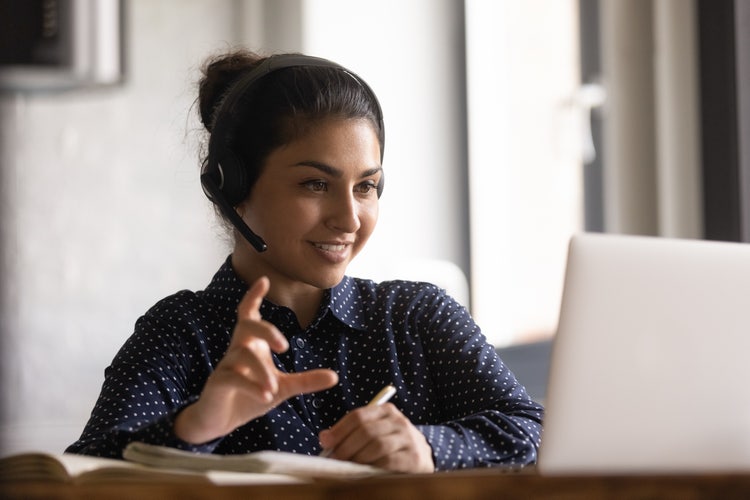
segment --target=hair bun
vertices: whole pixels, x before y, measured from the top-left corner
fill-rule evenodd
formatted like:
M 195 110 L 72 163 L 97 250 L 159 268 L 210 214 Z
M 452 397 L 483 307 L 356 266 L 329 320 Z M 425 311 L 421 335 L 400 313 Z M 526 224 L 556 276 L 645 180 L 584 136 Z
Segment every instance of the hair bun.
M 205 128 L 210 132 L 212 128 L 215 114 L 223 98 L 240 76 L 258 65 L 262 58 L 253 52 L 242 49 L 208 59 L 204 64 L 201 70 L 202 76 L 199 82 L 199 91 L 198 95 L 200 115 L 201 120 Z

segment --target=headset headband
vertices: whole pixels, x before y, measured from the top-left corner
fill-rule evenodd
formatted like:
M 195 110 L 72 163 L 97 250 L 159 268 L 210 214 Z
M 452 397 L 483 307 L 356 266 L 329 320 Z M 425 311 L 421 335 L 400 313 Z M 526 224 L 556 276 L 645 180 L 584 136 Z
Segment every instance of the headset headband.
M 223 141 L 226 134 L 225 128 L 234 122 L 230 118 L 233 112 L 238 111 L 237 104 L 242 99 L 255 83 L 271 73 L 283 69 L 293 67 L 325 67 L 339 69 L 351 76 L 368 94 L 375 105 L 379 129 L 384 131 L 383 113 L 376 95 L 365 81 L 355 74 L 337 63 L 323 58 L 298 54 L 279 54 L 268 57 L 246 75 L 242 76 L 238 82 L 234 84 L 228 94 L 223 100 L 214 116 L 211 136 L 209 140 L 209 151 L 214 152 L 217 148 L 226 147 L 226 144 L 216 146 L 216 142 Z M 383 154 L 384 145 L 381 140 L 381 162 Z

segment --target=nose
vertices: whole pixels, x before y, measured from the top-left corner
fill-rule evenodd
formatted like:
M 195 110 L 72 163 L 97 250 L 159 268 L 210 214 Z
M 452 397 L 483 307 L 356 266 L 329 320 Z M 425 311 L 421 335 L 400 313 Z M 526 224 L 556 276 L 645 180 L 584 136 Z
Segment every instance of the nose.
M 358 203 L 353 194 L 353 193 L 339 195 L 331 200 L 327 221 L 327 225 L 332 229 L 347 233 L 355 233 L 361 226 L 359 215 L 359 208 Z

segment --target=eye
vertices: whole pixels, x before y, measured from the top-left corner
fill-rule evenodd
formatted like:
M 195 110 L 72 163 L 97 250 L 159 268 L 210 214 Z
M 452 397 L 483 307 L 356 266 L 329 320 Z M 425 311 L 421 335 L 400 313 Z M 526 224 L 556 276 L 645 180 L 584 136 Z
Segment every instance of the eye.
M 311 191 L 316 192 L 320 192 L 327 191 L 328 186 L 326 182 L 322 180 L 313 180 L 302 183 L 303 186 Z
M 377 186 L 375 182 L 370 180 L 360 184 L 355 187 L 355 191 L 361 194 L 370 194 L 376 192 Z

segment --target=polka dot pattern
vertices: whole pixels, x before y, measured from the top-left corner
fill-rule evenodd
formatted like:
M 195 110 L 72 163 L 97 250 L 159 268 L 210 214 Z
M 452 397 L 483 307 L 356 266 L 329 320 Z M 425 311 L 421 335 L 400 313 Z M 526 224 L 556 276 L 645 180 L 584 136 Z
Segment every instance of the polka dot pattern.
M 539 444 L 543 409 L 533 402 L 485 338 L 466 310 L 437 286 L 421 282 L 393 281 L 380 283 L 348 277 L 326 293 L 314 322 L 303 330 L 292 311 L 264 300 L 260 314 L 279 328 L 289 340 L 289 351 L 273 356 L 278 369 L 294 373 L 315 368 L 331 368 L 339 374 L 339 384 L 329 390 L 293 397 L 264 415 L 213 442 L 195 445 L 181 441 L 171 432 L 174 415 L 197 399 L 204 383 L 227 349 L 236 318 L 236 308 L 248 286 L 235 274 L 228 258 L 206 289 L 198 292 L 182 291 L 160 301 L 136 322 L 135 331 L 106 370 L 104 386 L 81 438 L 66 451 L 100 456 L 119 457 L 129 441 L 137 440 L 189 450 L 222 454 L 237 454 L 269 449 L 308 454 L 319 454 L 318 432 L 333 425 L 347 412 L 366 403 L 385 385 L 392 382 L 398 391 L 391 401 L 419 428 L 431 446 L 437 470 L 503 465 L 516 466 L 534 463 Z

